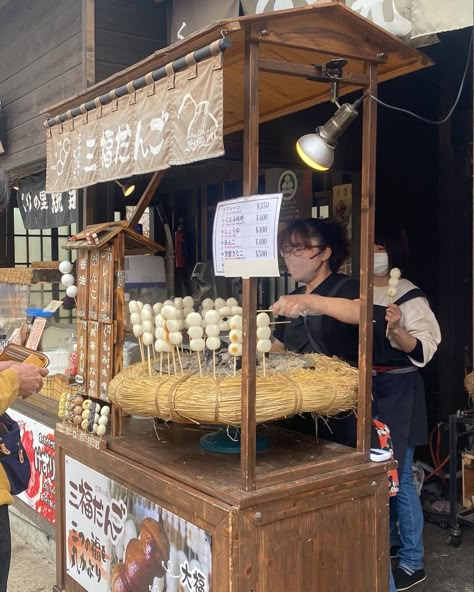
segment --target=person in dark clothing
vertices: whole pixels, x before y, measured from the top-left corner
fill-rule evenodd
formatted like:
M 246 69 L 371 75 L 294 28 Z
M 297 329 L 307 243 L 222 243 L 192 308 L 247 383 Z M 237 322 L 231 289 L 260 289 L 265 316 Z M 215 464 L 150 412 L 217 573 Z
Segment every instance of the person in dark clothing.
M 403 230 L 389 227 L 376 229 L 374 256 L 374 363 L 373 390 L 373 413 L 375 417 L 389 426 L 400 478 L 399 495 L 390 499 L 390 534 L 392 554 L 398 549 L 399 565 L 394 571 L 395 588 L 399 591 L 406 590 L 425 580 L 423 537 L 423 513 L 413 480 L 412 465 L 415 446 L 427 443 L 427 422 L 423 381 L 418 370 L 431 360 L 441 340 L 440 328 L 426 298 L 419 288 L 403 277 L 399 280 L 394 297 L 389 295 L 390 269 L 398 268 L 402 274 L 408 260 L 408 244 Z
M 348 242 L 343 227 L 334 220 L 326 219 L 306 219 L 293 221 L 279 236 L 279 245 L 281 254 L 293 279 L 302 285 L 286 296 L 282 296 L 272 307 L 274 314 L 279 315 L 277 320 L 291 323 L 275 325 L 273 352 L 319 353 L 337 357 L 357 366 L 358 348 L 358 305 L 347 313 L 346 302 L 359 298 L 359 282 L 338 272 L 349 253 Z M 323 421 L 319 427 L 319 435 L 326 439 L 331 439 L 347 445 L 355 446 L 355 416 L 351 415 L 345 419 L 338 419 L 330 422 L 330 429 Z M 315 433 L 315 423 L 310 414 L 284 420 L 283 426 L 308 433 Z

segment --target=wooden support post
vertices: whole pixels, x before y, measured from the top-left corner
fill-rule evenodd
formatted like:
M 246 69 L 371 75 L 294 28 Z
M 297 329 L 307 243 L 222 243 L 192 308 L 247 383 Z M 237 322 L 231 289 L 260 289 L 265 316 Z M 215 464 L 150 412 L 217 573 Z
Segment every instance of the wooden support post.
M 129 222 L 128 221 L 128 226 L 133 229 L 138 223 L 144 211 L 148 207 L 154 196 L 156 191 L 160 184 L 165 174 L 165 170 L 155 172 L 138 203 L 132 216 Z
M 366 99 L 363 108 L 362 166 L 361 189 L 360 248 L 360 315 L 359 338 L 359 384 L 357 430 L 357 450 L 364 453 L 368 459 L 369 455 L 372 412 L 372 355 L 373 333 L 373 264 L 374 242 L 376 162 L 376 141 L 377 105 L 374 100 Z M 369 86 L 366 92 L 377 96 L 377 73 L 375 64 L 367 64 L 365 70 L 369 80 Z
M 256 489 L 255 469 L 256 461 L 256 411 L 255 407 L 256 391 L 256 337 L 257 278 L 243 279 L 243 341 L 242 364 L 241 437 L 241 485 L 244 490 L 249 491 Z M 253 38 L 250 26 L 246 29 L 245 44 L 244 81 L 244 123 L 243 160 L 243 195 L 251 195 L 257 192 L 258 188 L 259 126 L 259 70 L 258 66 L 259 44 L 257 40 Z
M 122 370 L 125 314 L 124 305 L 125 307 L 125 279 L 124 275 L 125 253 L 125 237 L 123 232 L 120 232 L 115 239 L 115 246 L 114 250 L 115 262 L 114 268 L 116 276 L 115 281 L 115 298 L 114 302 L 115 336 L 113 354 L 113 376 Z M 112 419 L 111 436 L 120 436 L 122 432 L 122 413 L 120 408 L 116 405 L 112 405 Z

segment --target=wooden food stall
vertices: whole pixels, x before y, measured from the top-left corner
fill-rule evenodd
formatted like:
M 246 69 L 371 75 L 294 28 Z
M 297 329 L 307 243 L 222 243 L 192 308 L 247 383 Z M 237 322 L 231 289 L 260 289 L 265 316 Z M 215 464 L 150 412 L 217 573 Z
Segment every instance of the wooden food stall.
M 256 453 L 256 341 L 257 278 L 243 278 L 243 344 L 241 394 L 241 455 L 222 455 L 202 451 L 198 444 L 203 431 L 199 425 L 159 424 L 128 417 L 120 421 L 120 410 L 113 404 L 112 435 L 99 439 L 76 430 L 73 434 L 57 433 L 56 463 L 57 493 L 57 591 L 205 590 L 210 591 L 330 590 L 363 592 L 388 590 L 388 463 L 369 463 L 371 411 L 372 271 L 375 198 L 376 102 L 367 98 L 363 110 L 361 232 L 361 312 L 357 416 L 358 432 L 356 450 L 278 428 L 268 429 L 271 445 L 268 451 Z M 223 21 L 155 54 L 70 100 L 54 106 L 46 123 L 49 142 L 48 171 L 53 189 L 59 170 L 67 159 L 70 134 L 88 124 L 98 125 L 122 109 L 123 125 L 127 124 L 127 107 L 154 96 L 157 102 L 170 100 L 161 94 L 160 79 L 165 81 L 165 90 L 181 88 L 184 93 L 200 68 L 200 60 L 211 56 L 213 71 L 223 71 L 223 95 L 216 112 L 220 112 L 224 134 L 244 129 L 243 177 L 244 196 L 256 194 L 259 168 L 259 124 L 328 100 L 331 83 L 337 82 L 340 96 L 358 90 L 376 96 L 378 83 L 429 65 L 428 59 L 339 3 L 323 2 L 304 8 Z M 84 170 L 76 163 L 68 178 L 73 187 L 90 185 L 110 177 L 94 177 L 97 171 Z M 155 170 L 194 161 L 177 147 Z M 339 77 L 327 72 L 322 64 L 333 58 L 346 58 L 347 66 Z M 139 204 L 138 210 L 152 199 L 162 173 L 156 173 Z M 112 319 L 115 346 L 119 351 L 124 313 Z M 161 130 L 170 117 L 180 118 L 176 105 L 165 112 L 159 109 Z M 223 154 L 213 135 L 209 153 L 194 160 Z M 121 160 L 116 178 L 136 172 Z M 115 288 L 120 280 L 120 269 L 115 269 Z

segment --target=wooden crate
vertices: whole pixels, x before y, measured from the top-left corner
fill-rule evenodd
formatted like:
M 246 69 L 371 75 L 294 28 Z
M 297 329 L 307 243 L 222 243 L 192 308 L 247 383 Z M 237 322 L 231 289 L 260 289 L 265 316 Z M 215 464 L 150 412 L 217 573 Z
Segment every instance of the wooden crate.
M 472 452 L 462 452 L 462 492 L 463 506 L 466 508 L 474 508 L 474 451 Z

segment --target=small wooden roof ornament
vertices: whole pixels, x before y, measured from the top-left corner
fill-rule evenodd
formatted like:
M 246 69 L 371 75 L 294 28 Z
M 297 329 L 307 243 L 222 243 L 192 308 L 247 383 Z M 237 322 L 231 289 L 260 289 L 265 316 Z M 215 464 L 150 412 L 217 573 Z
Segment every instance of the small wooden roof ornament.
M 151 254 L 166 251 L 163 246 L 136 232 L 129 227 L 127 221 L 111 222 L 92 225 L 87 227 L 77 234 L 71 237 L 69 241 L 63 247 L 68 250 L 84 249 L 88 250 L 95 249 L 100 249 L 106 245 L 120 233 L 123 232 L 125 236 L 125 255 L 136 255 Z

